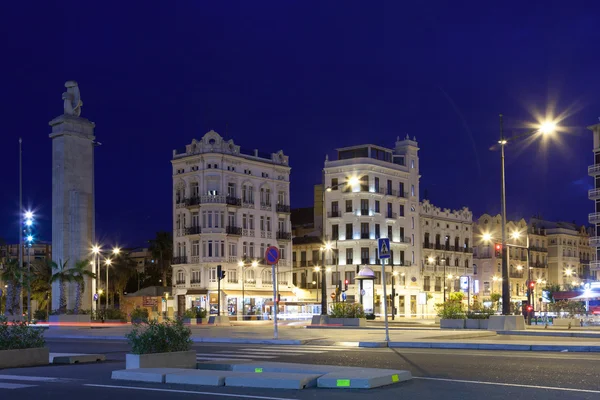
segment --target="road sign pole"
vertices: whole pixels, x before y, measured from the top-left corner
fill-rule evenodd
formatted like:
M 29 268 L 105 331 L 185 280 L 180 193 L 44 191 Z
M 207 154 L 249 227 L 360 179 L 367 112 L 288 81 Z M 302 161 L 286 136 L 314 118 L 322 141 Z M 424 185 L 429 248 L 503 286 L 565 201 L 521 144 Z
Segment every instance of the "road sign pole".
M 386 278 L 385 263 L 385 259 L 381 259 L 382 269 L 382 278 L 383 288 L 384 306 L 384 310 L 385 332 L 385 341 L 389 343 L 389 329 L 388 325 L 387 304 L 387 293 L 386 289 L 387 283 Z
M 277 298 L 277 286 L 276 265 L 272 263 L 273 285 L 273 309 L 274 331 L 274 339 L 278 339 L 278 335 L 277 314 L 278 309 Z

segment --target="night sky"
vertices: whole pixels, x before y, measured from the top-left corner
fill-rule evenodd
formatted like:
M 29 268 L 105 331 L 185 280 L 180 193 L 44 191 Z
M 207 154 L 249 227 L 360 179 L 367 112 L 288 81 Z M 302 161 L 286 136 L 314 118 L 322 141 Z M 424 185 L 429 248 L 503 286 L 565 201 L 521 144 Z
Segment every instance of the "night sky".
M 37 211 L 40 239 L 51 239 L 51 146 L 49 121 L 61 113 L 65 80 L 78 80 L 84 104 L 82 116 L 95 122 L 97 140 L 103 144 L 96 151 L 97 230 L 103 244 L 130 246 L 142 245 L 158 230 L 171 230 L 171 153 L 213 129 L 244 147 L 270 152 L 283 149 L 292 164 L 292 208 L 312 205 L 313 185 L 319 181 L 325 155 L 335 156 L 335 148 L 369 142 L 392 147 L 397 136 L 416 136 L 421 150 L 421 188 L 435 205 L 456 209 L 466 204 L 478 218 L 483 212 L 499 213 L 500 154 L 488 150 L 499 137 L 498 113 L 504 113 L 507 134 L 520 131 L 548 111 L 565 117 L 557 140 L 513 145 L 507 148 L 507 205 L 509 218 L 540 214 L 545 218 L 585 223 L 593 207 L 586 194 L 592 183 L 586 168 L 592 162 L 592 134 L 585 127 L 597 122 L 600 115 L 598 2 L 548 2 L 503 2 L 501 6 L 481 6 L 485 2 L 327 1 L 178 1 L 26 2 L 2 2 L 0 9 L 0 40 L 2 50 L 0 112 L 3 118 L 0 136 L 2 183 L 0 202 L 0 237 L 17 241 L 18 223 L 18 137 L 23 137 L 24 203 Z

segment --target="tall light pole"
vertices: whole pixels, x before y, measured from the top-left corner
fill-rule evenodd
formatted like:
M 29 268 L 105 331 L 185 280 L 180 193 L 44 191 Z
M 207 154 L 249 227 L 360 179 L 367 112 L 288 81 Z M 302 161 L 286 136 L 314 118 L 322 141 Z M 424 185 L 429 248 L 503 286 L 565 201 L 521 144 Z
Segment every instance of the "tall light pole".
M 109 303 L 109 290 L 108 288 L 109 268 L 112 263 L 112 260 L 109 258 L 108 257 L 105 261 L 106 271 L 106 299 L 105 308 L 108 309 Z
M 100 287 L 99 283 L 100 277 L 100 268 L 98 263 L 99 259 L 99 254 L 101 249 L 99 245 L 95 244 L 97 245 L 92 246 L 93 261 L 92 262 L 92 271 L 97 277 L 93 279 L 92 284 L 91 297 L 92 295 L 92 307 L 96 309 L 98 308 L 99 300 L 94 302 L 94 294 L 98 292 L 98 299 L 100 295 Z
M 537 128 L 524 134 L 511 137 L 512 138 L 505 138 L 503 128 L 503 115 L 499 114 L 500 138 L 497 145 L 492 146 L 491 150 L 496 150 L 499 144 L 501 152 L 501 204 L 502 238 L 502 303 L 502 315 L 510 315 L 510 292 L 507 250 L 506 231 L 506 206 L 505 173 L 505 153 L 504 148 L 507 143 L 511 142 L 538 134 L 550 134 L 556 130 L 556 124 L 550 120 L 543 123 Z
M 18 255 L 19 269 L 21 270 L 23 267 L 23 214 L 22 189 L 22 138 L 19 138 L 19 248 Z M 23 300 L 22 293 L 19 289 L 19 312 L 22 317 L 23 304 Z M 23 276 L 21 276 L 21 282 L 20 286 L 23 287 Z
M 31 309 L 31 264 L 30 253 L 33 242 L 32 228 L 33 226 L 33 214 L 30 210 L 25 213 L 25 223 L 27 234 L 26 241 L 27 239 L 27 255 L 28 259 L 27 264 L 27 308 L 28 308 L 27 315 L 27 320 L 30 321 L 32 316 Z

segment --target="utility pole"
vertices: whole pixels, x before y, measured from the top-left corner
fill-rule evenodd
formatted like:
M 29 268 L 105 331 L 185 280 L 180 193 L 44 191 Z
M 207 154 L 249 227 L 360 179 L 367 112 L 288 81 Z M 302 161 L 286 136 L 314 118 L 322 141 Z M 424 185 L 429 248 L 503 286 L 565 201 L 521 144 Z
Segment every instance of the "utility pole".
M 23 212 L 22 189 L 22 138 L 19 138 L 19 250 L 18 255 L 19 269 L 22 270 L 23 266 Z M 23 275 L 21 275 L 20 289 L 18 290 L 19 300 L 19 315 L 22 316 L 23 304 L 23 299 L 21 290 L 23 287 Z

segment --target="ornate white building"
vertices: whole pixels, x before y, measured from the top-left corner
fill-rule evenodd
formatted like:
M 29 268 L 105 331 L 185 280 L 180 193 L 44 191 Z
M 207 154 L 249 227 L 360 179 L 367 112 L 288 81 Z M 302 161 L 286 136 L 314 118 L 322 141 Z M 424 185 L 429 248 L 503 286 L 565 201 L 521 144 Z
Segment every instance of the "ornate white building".
M 455 291 L 461 291 L 460 277 L 470 276 L 470 295 L 476 295 L 479 291 L 479 280 L 473 267 L 473 230 L 472 213 L 466 206 L 459 210 L 442 209 L 431 204 L 427 199 L 420 204 L 420 225 L 422 236 L 422 255 L 423 291 L 429 293 L 433 296 L 433 301 L 428 302 L 429 312 L 434 313 L 433 305 L 443 301 L 444 290 L 448 294 Z
M 394 303 L 398 316 L 422 316 L 422 306 L 417 307 L 417 297 L 421 291 L 419 262 L 421 258 L 419 242 L 420 234 L 419 217 L 419 172 L 418 143 L 407 136 L 403 141 L 398 138 L 393 149 L 368 144 L 337 149 L 337 160 L 326 160 L 324 167 L 324 236 L 333 248 L 326 257 L 326 266 L 332 272 L 326 272 L 328 288 L 334 288 L 338 281 L 349 280 L 348 301 L 359 301 L 360 294 L 354 279 L 360 268 L 369 267 L 375 272 L 375 309 L 377 314 L 383 312 L 383 289 L 381 283 L 381 261 L 378 256 L 377 238 L 390 238 L 392 258 L 386 265 L 387 293 L 391 294 L 392 276 L 394 272 L 396 295 Z M 391 303 L 388 299 L 388 311 L 392 312 Z M 332 301 L 330 293 L 328 292 L 328 302 Z M 333 262 L 335 252 L 339 258 Z
M 175 310 L 180 313 L 196 305 L 217 314 L 217 266 L 221 265 L 226 274 L 221 283 L 221 315 L 259 315 L 269 310 L 273 303 L 273 284 L 271 270 L 264 259 L 266 249 L 272 245 L 280 248 L 281 258 L 279 265 L 279 292 L 282 301 L 291 300 L 295 296 L 291 290 L 291 270 L 290 175 L 289 159 L 282 151 L 266 154 L 257 150 L 246 151 L 232 141 L 223 139 L 217 132 L 210 131 L 200 140 L 194 140 L 181 152 L 174 150 L 172 162 L 173 174 L 173 290 Z
M 589 221 L 593 226 L 592 236 L 589 239 L 589 244 L 594 248 L 592 254 L 590 266 L 590 273 L 594 279 L 598 279 L 600 268 L 600 123 L 588 127 L 593 133 L 593 145 L 594 163 L 588 167 L 588 174 L 593 177 L 594 181 L 593 189 L 589 189 L 588 198 L 594 202 L 594 212 L 589 214 Z

